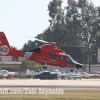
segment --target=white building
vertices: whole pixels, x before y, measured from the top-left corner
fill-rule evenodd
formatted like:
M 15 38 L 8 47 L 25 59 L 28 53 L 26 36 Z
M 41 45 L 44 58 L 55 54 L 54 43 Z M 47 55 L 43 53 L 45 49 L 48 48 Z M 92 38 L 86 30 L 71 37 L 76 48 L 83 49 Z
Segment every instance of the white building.
M 23 61 L 25 59 L 20 57 L 17 59 L 11 57 L 13 56 L 0 56 L 0 68 L 6 68 L 15 67 L 19 67 L 21 65 L 21 61 Z
M 98 63 L 100 63 L 100 49 L 98 49 L 97 60 Z

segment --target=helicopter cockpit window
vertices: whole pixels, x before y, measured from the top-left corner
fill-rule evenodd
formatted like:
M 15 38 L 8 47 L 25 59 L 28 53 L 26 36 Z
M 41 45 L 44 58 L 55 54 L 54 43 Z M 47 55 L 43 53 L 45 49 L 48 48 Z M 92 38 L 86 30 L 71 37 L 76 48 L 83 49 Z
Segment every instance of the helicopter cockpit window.
M 65 60 L 65 57 L 63 56 L 59 56 L 60 61 L 61 60 Z
M 50 58 L 52 59 L 56 59 L 56 55 L 54 54 L 50 54 Z
M 67 62 L 71 62 L 70 58 L 68 56 L 67 58 Z
M 67 62 L 72 64 L 73 60 L 68 54 L 67 58 Z

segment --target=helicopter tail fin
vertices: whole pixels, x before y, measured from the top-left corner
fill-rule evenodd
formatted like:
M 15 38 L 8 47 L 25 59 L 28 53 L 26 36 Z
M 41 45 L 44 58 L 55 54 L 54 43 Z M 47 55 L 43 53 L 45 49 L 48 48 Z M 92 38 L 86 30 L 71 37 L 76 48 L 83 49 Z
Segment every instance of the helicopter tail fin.
M 11 54 L 11 48 L 6 37 L 5 33 L 4 32 L 0 32 L 0 56 L 10 56 Z

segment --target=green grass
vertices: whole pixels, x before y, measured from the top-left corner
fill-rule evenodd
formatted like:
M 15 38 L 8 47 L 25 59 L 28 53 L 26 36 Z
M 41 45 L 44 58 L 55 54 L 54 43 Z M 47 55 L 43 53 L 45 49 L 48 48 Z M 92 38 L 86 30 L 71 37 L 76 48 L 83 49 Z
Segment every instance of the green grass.
M 67 91 L 65 92 L 63 93 L 65 94 L 59 94 L 61 95 L 57 94 L 51 94 L 45 95 L 41 94 L 43 95 L 39 94 L 0 94 L 0 100 L 100 100 L 100 91 Z

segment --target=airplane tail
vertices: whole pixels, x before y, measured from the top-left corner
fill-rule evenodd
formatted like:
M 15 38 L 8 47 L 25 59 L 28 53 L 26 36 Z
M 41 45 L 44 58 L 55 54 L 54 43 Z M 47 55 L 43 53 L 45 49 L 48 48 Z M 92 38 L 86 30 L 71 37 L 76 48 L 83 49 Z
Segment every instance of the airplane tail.
M 0 32 L 0 56 L 10 56 L 11 54 L 11 48 L 5 35 L 4 32 Z
M 4 32 L 0 32 L 0 56 L 12 56 L 14 58 L 18 58 L 19 56 L 23 57 L 25 54 L 26 53 L 22 50 L 17 50 L 14 48 L 10 47 L 10 46 L 6 37 L 5 33 Z

